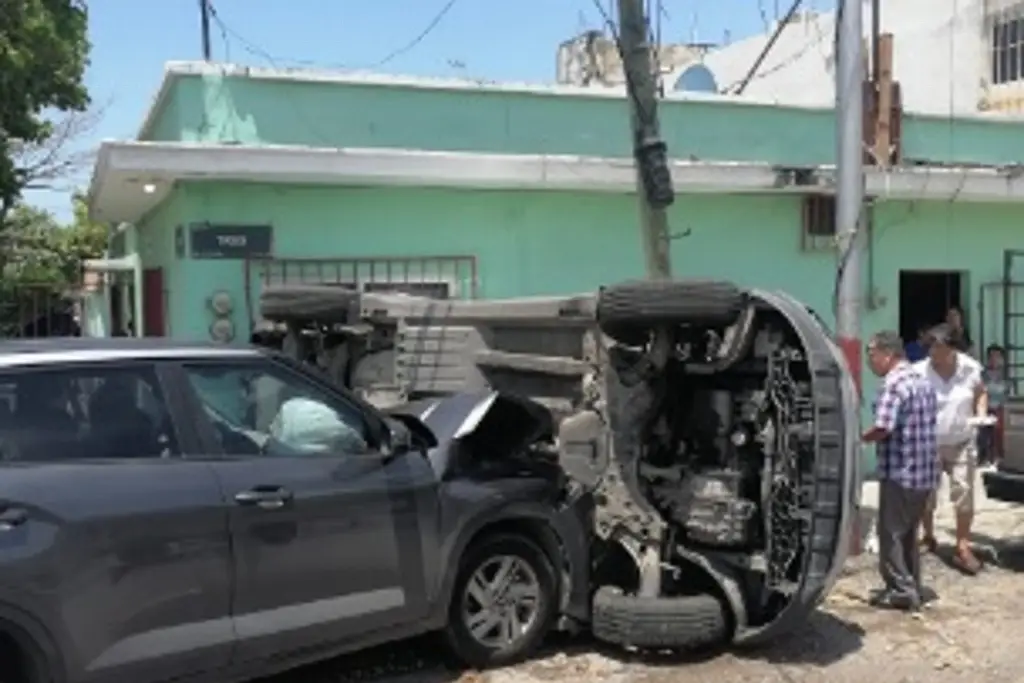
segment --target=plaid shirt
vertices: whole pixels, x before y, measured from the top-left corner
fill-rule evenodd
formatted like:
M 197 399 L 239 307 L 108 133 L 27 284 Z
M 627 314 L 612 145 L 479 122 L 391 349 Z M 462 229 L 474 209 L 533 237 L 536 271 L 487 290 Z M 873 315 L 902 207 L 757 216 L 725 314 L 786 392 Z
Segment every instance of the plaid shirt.
M 937 406 L 934 390 L 908 363 L 902 361 L 885 376 L 875 404 L 875 427 L 888 431 L 888 436 L 877 444 L 877 459 L 879 478 L 897 483 L 906 488 L 922 490 L 937 488 L 940 475 L 937 449 L 936 428 Z

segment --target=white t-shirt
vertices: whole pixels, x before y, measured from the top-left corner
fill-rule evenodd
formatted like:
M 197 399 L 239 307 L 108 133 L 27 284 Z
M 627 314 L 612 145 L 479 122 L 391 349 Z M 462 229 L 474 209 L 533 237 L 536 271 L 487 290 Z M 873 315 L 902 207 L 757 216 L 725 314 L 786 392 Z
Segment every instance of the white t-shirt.
M 931 384 L 936 394 L 937 406 L 937 422 L 936 426 L 938 443 L 944 445 L 960 444 L 972 438 L 974 434 L 969 422 L 975 411 L 975 392 L 978 385 L 983 383 L 981 364 L 963 352 L 957 352 L 956 371 L 949 380 L 942 378 L 934 369 L 929 358 L 914 364 L 914 369 Z

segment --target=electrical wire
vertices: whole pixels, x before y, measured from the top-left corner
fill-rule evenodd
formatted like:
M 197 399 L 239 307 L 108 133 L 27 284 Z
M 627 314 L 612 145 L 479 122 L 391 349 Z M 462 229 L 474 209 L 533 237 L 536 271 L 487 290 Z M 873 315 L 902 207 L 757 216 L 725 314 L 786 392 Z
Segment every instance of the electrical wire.
M 591 0 L 600 15 L 605 26 L 611 35 L 614 41 L 621 60 L 622 60 L 624 72 L 627 77 L 625 78 L 627 95 L 641 120 L 648 120 L 647 112 L 635 89 L 635 85 L 629 76 L 628 61 L 627 55 L 624 53 L 622 43 L 617 30 L 615 23 L 599 0 Z M 648 15 L 648 33 L 650 30 L 650 21 Z
M 273 55 L 253 41 L 247 38 L 229 26 L 218 13 L 211 1 L 209 7 L 210 15 L 226 43 L 228 35 L 241 45 L 245 51 L 266 61 L 276 68 L 283 63 L 298 66 L 329 68 L 344 70 L 362 70 L 379 68 L 410 52 L 419 45 L 438 27 L 454 6 L 458 0 L 448 0 L 416 36 L 404 44 L 388 53 L 381 59 L 362 67 L 339 64 L 330 64 L 304 59 L 293 59 Z
M 378 68 L 409 52 L 417 46 L 425 39 L 436 29 L 458 0 L 448 0 L 445 4 L 436 14 L 422 31 L 406 44 L 392 51 L 379 61 L 372 65 L 372 68 Z

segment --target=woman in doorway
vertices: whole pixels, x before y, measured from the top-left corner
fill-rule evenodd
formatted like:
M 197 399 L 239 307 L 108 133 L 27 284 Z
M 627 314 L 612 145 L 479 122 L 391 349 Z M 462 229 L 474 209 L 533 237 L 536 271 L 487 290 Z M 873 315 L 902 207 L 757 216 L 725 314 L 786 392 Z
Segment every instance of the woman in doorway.
M 996 418 L 995 425 L 983 429 L 980 435 L 980 441 L 982 446 L 981 461 L 986 464 L 997 464 L 1002 457 L 1003 445 L 1003 408 L 1010 386 L 1007 380 L 1005 364 L 1005 351 L 1001 345 L 993 344 L 986 349 L 986 361 L 983 372 L 983 377 L 989 397 L 988 406 L 989 414 Z
M 958 306 L 952 306 L 947 310 L 946 323 L 949 327 L 951 338 L 950 340 L 951 346 L 961 353 L 971 354 L 973 342 L 965 324 L 963 312 Z

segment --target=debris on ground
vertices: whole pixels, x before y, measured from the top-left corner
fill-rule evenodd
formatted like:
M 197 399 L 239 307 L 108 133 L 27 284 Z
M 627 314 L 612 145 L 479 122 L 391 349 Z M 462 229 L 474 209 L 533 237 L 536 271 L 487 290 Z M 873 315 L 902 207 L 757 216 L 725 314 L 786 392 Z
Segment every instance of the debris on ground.
M 1020 634 L 1024 629 L 1024 582 L 1024 507 L 993 505 L 984 500 L 976 520 L 977 546 L 987 568 L 977 577 L 966 577 L 948 565 L 953 520 L 940 517 L 936 522 L 947 545 L 924 559 L 923 580 L 937 595 L 918 616 L 870 607 L 868 596 L 878 586 L 877 555 L 865 554 L 851 558 L 837 585 L 808 623 L 789 637 L 766 648 L 747 652 L 739 650 L 707 657 L 646 657 L 600 647 L 588 639 L 554 639 L 547 652 L 527 663 L 504 670 L 485 672 L 449 672 L 433 659 L 430 639 L 413 641 L 410 646 L 356 654 L 313 669 L 270 680 L 265 683 L 483 683 L 695 683 L 723 680 L 739 683 L 929 683 L 960 683 L 971 678 L 989 683 L 1017 683 L 1024 679 L 1020 669 Z

